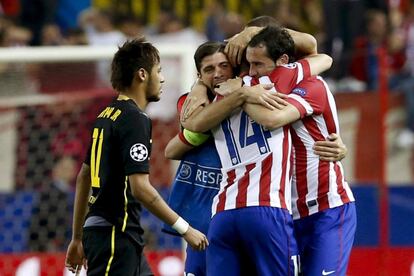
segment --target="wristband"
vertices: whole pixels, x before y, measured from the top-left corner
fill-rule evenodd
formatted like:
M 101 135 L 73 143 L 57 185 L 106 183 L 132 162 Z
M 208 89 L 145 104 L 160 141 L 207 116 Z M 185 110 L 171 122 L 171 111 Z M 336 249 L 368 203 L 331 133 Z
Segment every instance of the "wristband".
M 179 216 L 177 220 L 171 227 L 181 235 L 185 234 L 189 228 L 189 224 L 182 218 L 180 217 Z
M 193 146 L 198 146 L 202 144 L 208 139 L 210 135 L 209 134 L 199 133 L 193 132 L 186 129 L 184 129 L 182 133 L 183 135 L 183 136 L 188 143 Z

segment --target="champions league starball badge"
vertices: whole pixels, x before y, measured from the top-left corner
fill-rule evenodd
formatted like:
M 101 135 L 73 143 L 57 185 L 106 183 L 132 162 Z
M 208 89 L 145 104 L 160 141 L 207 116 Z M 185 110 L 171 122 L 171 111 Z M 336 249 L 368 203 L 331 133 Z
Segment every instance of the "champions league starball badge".
M 147 159 L 148 157 L 148 151 L 146 146 L 140 143 L 137 143 L 132 146 L 130 150 L 130 155 L 132 159 L 138 162 L 141 162 Z

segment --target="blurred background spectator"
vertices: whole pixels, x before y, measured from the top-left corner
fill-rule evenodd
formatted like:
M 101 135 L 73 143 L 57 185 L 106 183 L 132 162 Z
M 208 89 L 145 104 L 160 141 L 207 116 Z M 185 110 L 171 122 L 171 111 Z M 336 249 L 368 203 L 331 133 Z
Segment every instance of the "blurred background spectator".
M 126 39 L 125 35 L 119 30 L 114 26 L 114 16 L 111 12 L 102 10 L 98 10 L 93 8 L 88 9 L 83 11 L 82 12 L 79 18 L 79 23 L 81 27 L 85 32 L 87 39 L 89 45 L 96 46 L 117 46 L 122 44 Z M 110 86 L 110 61 L 99 61 L 97 65 L 97 70 L 98 80 L 105 86 Z
M 1 63 L 0 66 L 0 97 L 4 97 L 12 95 L 22 95 L 33 94 L 37 92 L 36 82 L 29 77 L 30 68 L 23 64 Z M 33 36 L 32 32 L 27 28 L 17 25 L 10 20 L 4 17 L 0 17 L 0 47 L 17 47 L 28 46 Z
M 390 85 L 390 89 L 402 92 L 405 98 L 406 115 L 407 117 L 405 127 L 397 138 L 396 142 L 399 147 L 404 148 L 414 148 L 414 1 L 411 1 L 411 4 L 404 14 L 398 7 L 393 7 L 391 10 L 391 22 L 393 30 L 392 35 L 390 38 L 393 48 L 402 51 L 404 56 L 404 61 L 402 66 L 398 72 L 391 76 Z
M 117 25 L 119 29 L 127 39 L 131 39 L 136 38 L 144 34 L 145 34 L 145 26 L 141 19 L 130 15 L 126 15 L 122 16 L 122 15 L 117 18 L 116 19 L 116 25 Z
M 40 45 L 41 37 L 42 30 L 45 25 L 54 23 L 55 19 L 57 4 L 57 0 L 20 0 L 20 15 L 19 17 L 21 25 L 29 29 L 33 34 L 33 36 L 30 42 L 31 45 Z
M 391 28 L 389 27 L 386 15 L 383 11 L 377 10 L 368 10 L 366 14 L 366 33 L 362 36 L 356 38 L 354 44 L 351 61 L 350 74 L 357 79 L 364 82 L 367 90 L 374 91 L 379 88 L 379 78 L 380 80 L 379 70 L 380 66 L 383 66 L 380 61 L 380 54 L 382 53 L 387 55 L 386 60 L 390 75 L 390 83 L 392 83 L 392 78 L 400 72 L 405 60 L 404 52 L 402 50 L 402 42 L 399 46 L 395 40 L 397 38 L 390 35 Z
M 74 183 L 77 173 L 76 161 L 70 156 L 63 156 L 56 161 L 52 173 L 52 179 L 39 194 L 33 210 L 32 218 L 30 228 L 30 235 L 29 246 L 30 250 L 40 252 L 51 252 L 64 251 L 69 243 L 71 235 L 71 229 L 74 189 Z
M 207 17 L 206 15 L 205 32 L 208 40 L 219 41 L 223 41 L 226 39 L 231 37 L 239 32 L 244 28 L 245 22 L 243 16 L 236 12 L 228 12 L 224 7 L 222 2 L 213 1 L 206 9 Z

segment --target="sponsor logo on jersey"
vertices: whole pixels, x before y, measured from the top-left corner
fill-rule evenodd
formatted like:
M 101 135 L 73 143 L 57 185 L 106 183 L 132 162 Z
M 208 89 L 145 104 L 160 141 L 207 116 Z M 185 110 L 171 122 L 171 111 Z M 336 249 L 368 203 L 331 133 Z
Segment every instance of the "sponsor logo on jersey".
M 201 185 L 212 187 L 219 187 L 222 177 L 222 175 L 220 171 L 216 169 L 208 169 L 198 168 L 196 172 L 195 179 L 195 183 Z
M 292 91 L 292 93 L 296 94 L 302 97 L 304 97 L 307 93 L 305 89 L 301 88 L 294 88 Z
M 202 166 L 189 162 L 182 163 L 178 173 L 176 177 L 176 181 L 180 181 L 184 182 L 188 184 L 200 186 L 202 187 L 218 189 L 219 186 L 222 179 L 221 169 L 217 168 Z
M 146 146 L 140 143 L 136 143 L 138 144 L 134 144 L 130 149 L 130 155 L 132 159 L 138 162 L 140 162 L 145 161 L 148 157 L 148 150 Z

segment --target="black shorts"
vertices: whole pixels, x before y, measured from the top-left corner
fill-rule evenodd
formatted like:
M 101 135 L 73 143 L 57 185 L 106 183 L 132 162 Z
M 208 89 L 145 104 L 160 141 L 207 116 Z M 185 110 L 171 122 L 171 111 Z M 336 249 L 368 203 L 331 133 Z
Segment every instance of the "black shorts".
M 108 275 L 113 276 L 117 275 L 122 276 L 150 276 L 154 275 L 149 266 L 143 253 L 142 246 L 135 243 L 124 233 L 114 227 L 88 227 L 83 229 L 83 244 L 84 250 L 87 260 L 88 267 L 87 274 L 89 276 L 97 276 Z

